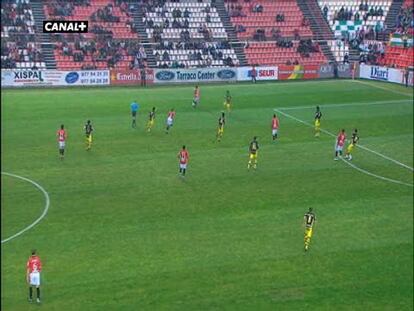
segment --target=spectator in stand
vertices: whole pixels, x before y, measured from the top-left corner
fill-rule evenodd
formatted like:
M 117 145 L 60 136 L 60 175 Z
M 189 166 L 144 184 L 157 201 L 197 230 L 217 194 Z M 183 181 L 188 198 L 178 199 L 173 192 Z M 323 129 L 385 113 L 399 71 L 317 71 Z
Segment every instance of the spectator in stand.
M 375 40 L 378 40 L 378 36 L 382 31 L 382 26 L 380 21 L 377 21 L 377 22 L 374 29 L 376 30 L 374 30 L 375 34 Z
M 299 30 L 297 29 L 298 28 L 294 29 L 293 35 L 294 33 L 294 39 L 296 40 L 300 40 Z
M 276 17 L 276 22 L 284 22 L 285 18 L 284 14 L 277 14 Z
M 345 63 L 349 64 L 349 57 L 348 53 L 345 53 L 343 61 L 344 65 Z
M 185 10 L 183 14 L 183 17 L 186 18 L 190 18 L 190 12 L 187 7 L 186 9 L 185 7 Z
M 281 38 L 280 30 L 279 28 L 275 29 L 277 28 L 272 28 L 271 33 L 272 39 L 275 39 L 273 40 L 278 41 L 279 39 L 280 38 Z
M 252 12 L 255 13 L 262 13 L 263 11 L 263 6 L 259 4 L 257 4 L 253 5 L 253 7 Z
M 163 61 L 170 61 L 170 57 L 167 51 L 164 51 L 162 58 Z
M 328 18 L 328 14 L 329 10 L 326 4 L 325 5 L 323 8 L 323 14 L 325 19 L 327 19 Z
M 374 7 L 371 7 L 369 11 L 368 17 L 369 16 L 375 16 L 375 12 Z
M 234 64 L 232 59 L 229 55 L 223 62 L 225 66 L 234 67 Z

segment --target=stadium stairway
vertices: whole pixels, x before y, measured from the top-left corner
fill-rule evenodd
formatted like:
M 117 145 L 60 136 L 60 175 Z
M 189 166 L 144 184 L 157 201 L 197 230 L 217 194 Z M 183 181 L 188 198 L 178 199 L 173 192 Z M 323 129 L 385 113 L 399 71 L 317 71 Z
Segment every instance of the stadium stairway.
M 328 24 L 325 18 L 323 17 L 322 12 L 316 0 L 297 0 L 298 5 L 302 11 L 303 15 L 307 18 L 310 23 L 310 27 L 314 34 L 314 40 L 333 40 L 334 36 L 332 30 Z
M 352 45 L 349 45 L 349 51 L 348 56 L 349 54 L 349 61 L 352 62 L 359 62 L 360 58 L 360 52 L 359 50 L 352 47 Z
M 335 61 L 335 58 L 330 48 L 325 40 L 333 40 L 334 36 L 332 30 L 323 16 L 321 11 L 316 0 L 297 0 L 297 3 L 301 10 L 304 16 L 310 23 L 311 30 L 314 34 L 314 39 L 319 41 L 320 48 L 329 61 Z
M 320 48 L 323 53 L 327 58 L 329 62 L 334 62 L 335 60 L 335 58 L 330 47 L 328 46 L 327 41 L 318 41 Z
M 223 0 L 216 0 L 215 5 L 216 9 L 228 36 L 230 43 L 233 48 L 240 63 L 240 66 L 247 66 L 248 62 L 244 52 L 244 44 L 239 41 L 235 32 L 234 27 L 231 22 L 226 10 Z
M 378 38 L 383 41 L 388 41 L 389 39 L 390 33 L 394 31 L 395 29 L 396 18 L 403 4 L 403 0 L 393 0 L 385 20 L 385 24 L 387 28 L 386 32 L 383 38 Z
M 153 68 L 157 67 L 156 66 L 156 62 L 151 45 L 151 44 L 148 39 L 148 36 L 145 30 L 146 28 L 143 22 L 144 13 L 142 10 L 142 5 L 137 5 L 139 6 L 135 6 L 134 10 L 132 12 L 133 19 L 140 38 L 140 41 L 144 47 L 145 51 L 147 55 L 147 59 L 148 67 Z
M 43 21 L 46 20 L 43 9 L 43 1 L 32 1 L 31 3 L 32 11 L 36 29 L 35 28 L 37 38 L 41 43 L 42 55 L 43 53 L 45 64 L 47 69 L 57 69 L 56 62 L 54 55 L 54 46 L 51 42 L 49 33 L 43 33 Z

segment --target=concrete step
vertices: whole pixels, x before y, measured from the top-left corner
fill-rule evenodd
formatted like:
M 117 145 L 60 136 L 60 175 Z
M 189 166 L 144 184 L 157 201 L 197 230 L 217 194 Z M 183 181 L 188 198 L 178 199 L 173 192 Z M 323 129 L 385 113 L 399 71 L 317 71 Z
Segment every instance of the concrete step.
M 228 14 L 224 4 L 224 0 L 216 0 L 215 6 L 218 14 L 225 29 L 230 43 L 234 50 L 238 60 L 241 66 L 247 66 L 248 64 L 247 59 L 245 55 L 243 45 L 238 43 L 239 41 L 235 32 L 234 27 Z

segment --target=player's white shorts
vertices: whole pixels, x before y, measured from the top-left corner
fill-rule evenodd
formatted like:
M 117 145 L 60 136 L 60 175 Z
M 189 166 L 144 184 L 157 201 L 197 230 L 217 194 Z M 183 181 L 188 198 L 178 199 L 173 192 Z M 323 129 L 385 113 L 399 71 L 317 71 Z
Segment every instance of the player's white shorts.
M 185 163 L 186 164 L 180 163 L 180 169 L 187 169 L 187 164 Z
M 65 141 L 59 141 L 59 149 L 64 149 L 65 147 Z
M 173 119 L 171 118 L 167 118 L 167 124 L 168 126 L 172 126 L 173 124 Z
M 342 146 L 340 145 L 336 145 L 336 146 L 335 150 L 338 151 L 338 152 L 343 150 L 343 144 Z
M 272 136 L 276 136 L 274 135 L 278 134 L 278 129 L 272 129 Z
M 29 281 L 30 285 L 36 286 L 40 286 L 40 272 L 33 272 L 29 274 Z

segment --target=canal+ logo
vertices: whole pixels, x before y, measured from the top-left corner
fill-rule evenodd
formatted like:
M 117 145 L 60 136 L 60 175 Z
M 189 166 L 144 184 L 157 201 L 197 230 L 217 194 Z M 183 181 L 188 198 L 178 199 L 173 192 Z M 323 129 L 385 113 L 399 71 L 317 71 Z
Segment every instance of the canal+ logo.
M 46 33 L 87 33 L 88 31 L 88 21 L 43 21 L 43 32 Z

